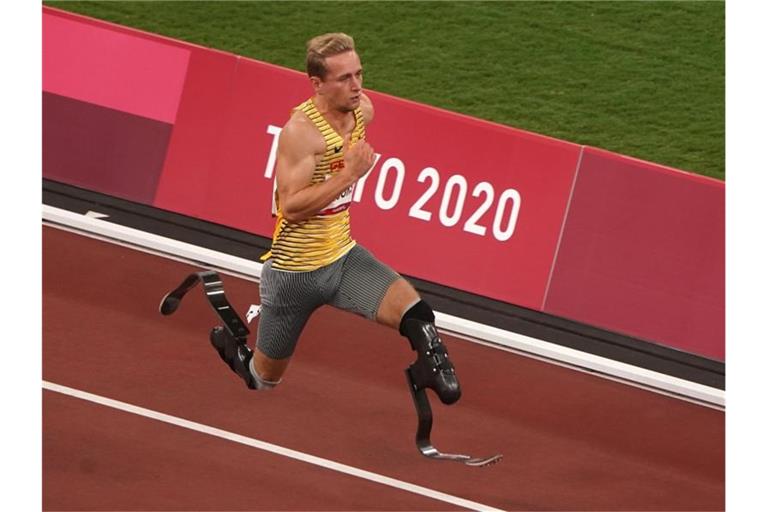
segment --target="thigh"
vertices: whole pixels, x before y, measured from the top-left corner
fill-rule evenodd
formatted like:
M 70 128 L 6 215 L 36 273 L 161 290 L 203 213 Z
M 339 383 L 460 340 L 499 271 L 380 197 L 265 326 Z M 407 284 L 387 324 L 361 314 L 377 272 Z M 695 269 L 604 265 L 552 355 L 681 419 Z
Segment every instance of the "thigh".
M 282 272 L 271 268 L 271 262 L 267 262 L 263 267 L 260 285 L 261 307 L 256 346 L 263 354 L 272 359 L 284 359 L 290 357 L 294 352 L 300 335 L 310 316 L 320 305 L 320 294 L 312 272 Z
M 375 320 L 380 305 L 391 285 L 401 277 L 397 272 L 379 261 L 368 251 L 357 244 L 346 256 L 341 269 L 341 276 L 338 287 L 329 304 L 340 309 L 352 312 L 370 319 Z

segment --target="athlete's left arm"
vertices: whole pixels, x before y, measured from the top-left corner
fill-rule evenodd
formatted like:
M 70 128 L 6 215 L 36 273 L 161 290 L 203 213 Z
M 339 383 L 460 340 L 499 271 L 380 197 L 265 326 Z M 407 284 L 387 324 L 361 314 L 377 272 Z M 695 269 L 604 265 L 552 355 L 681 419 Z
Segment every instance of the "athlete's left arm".
M 372 103 L 369 97 L 365 93 L 361 92 L 360 99 L 360 108 L 362 112 L 364 121 L 366 125 L 370 124 L 373 119 L 374 115 L 374 108 Z

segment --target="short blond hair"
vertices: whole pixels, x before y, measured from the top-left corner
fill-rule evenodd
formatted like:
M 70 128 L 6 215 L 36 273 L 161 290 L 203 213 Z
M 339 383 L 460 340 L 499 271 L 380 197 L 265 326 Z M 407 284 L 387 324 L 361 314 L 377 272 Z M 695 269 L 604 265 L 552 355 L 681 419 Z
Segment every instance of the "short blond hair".
M 354 40 L 350 35 L 340 33 L 330 33 L 319 35 L 309 40 L 307 44 L 306 69 L 308 76 L 316 76 L 324 79 L 327 72 L 325 64 L 325 58 L 331 56 L 354 50 L 355 46 Z

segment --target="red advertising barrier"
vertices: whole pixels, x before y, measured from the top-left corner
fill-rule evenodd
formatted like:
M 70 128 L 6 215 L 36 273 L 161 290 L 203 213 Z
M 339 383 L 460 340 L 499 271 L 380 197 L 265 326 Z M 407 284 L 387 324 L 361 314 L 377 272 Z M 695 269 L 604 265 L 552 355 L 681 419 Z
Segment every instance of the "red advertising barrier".
M 125 33 L 118 32 L 102 24 L 84 23 L 78 19 L 59 15 L 57 11 L 44 11 L 42 16 L 43 30 L 43 91 L 167 123 L 173 123 L 185 78 L 189 50 L 179 46 L 167 44 Z
M 229 94 L 238 59 L 235 55 L 193 48 L 190 60 L 186 82 L 163 170 L 154 200 L 156 206 L 192 216 L 220 222 L 216 219 L 205 215 L 209 204 L 216 201 L 232 202 L 231 194 L 227 199 L 212 195 L 212 188 L 218 182 L 229 182 L 232 170 L 213 167 L 214 161 L 219 153 L 225 119 L 225 111 L 230 103 Z
M 724 339 L 725 254 L 724 239 L 725 187 L 720 181 L 689 174 L 593 148 L 586 148 L 579 171 L 573 196 L 544 311 L 654 341 L 719 360 L 725 360 Z
M 291 108 L 304 98 L 306 84 L 299 73 L 222 53 L 195 51 L 191 59 L 188 82 L 168 158 L 155 199 L 156 206 L 226 225 L 268 237 L 272 235 L 274 221 L 271 216 L 272 168 L 267 169 L 276 135 L 288 117 Z
M 43 92 L 43 174 L 45 178 L 146 204 L 152 204 L 171 133 L 172 125 L 50 93 Z
M 123 30 L 116 26 L 46 8 L 43 12 L 43 176 L 142 203 L 152 203 L 164 162 L 185 79 L 190 49 L 158 37 L 142 36 Z
M 463 290 L 629 334 L 723 360 L 723 183 L 503 126 L 369 91 L 377 112 L 367 136 L 379 156 L 370 173 L 356 184 L 352 214 L 352 236 L 402 273 Z M 45 45 L 44 176 L 269 237 L 274 227 L 270 212 L 277 137 L 292 108 L 313 93 L 303 73 L 43 7 Z M 82 48 L 95 38 L 108 42 L 100 49 Z M 148 92 L 160 80 L 157 99 Z M 70 52 L 86 52 L 81 62 Z

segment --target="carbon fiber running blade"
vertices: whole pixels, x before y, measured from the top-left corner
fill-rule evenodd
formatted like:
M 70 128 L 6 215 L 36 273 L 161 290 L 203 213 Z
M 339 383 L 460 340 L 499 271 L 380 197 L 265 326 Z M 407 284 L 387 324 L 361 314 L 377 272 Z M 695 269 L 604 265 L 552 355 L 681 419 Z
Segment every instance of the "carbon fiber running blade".
M 472 457 L 468 455 L 458 454 L 443 453 L 438 450 L 431 444 L 430 437 L 433 417 L 431 408 L 427 394 L 423 388 L 418 388 L 415 384 L 409 367 L 405 372 L 412 398 L 417 412 L 418 422 L 416 441 L 417 447 L 423 456 L 436 460 L 445 460 L 459 462 L 475 467 L 485 467 L 496 463 L 502 460 L 503 456 L 499 454 L 483 458 Z
M 199 283 L 203 282 L 203 291 L 212 309 L 222 321 L 225 327 L 232 335 L 243 343 L 250 332 L 245 324 L 228 301 L 224 292 L 223 283 L 217 272 L 209 270 L 193 273 L 187 276 L 181 284 L 162 298 L 159 308 L 160 313 L 167 316 L 173 314 L 178 308 L 184 296 Z
M 161 300 L 159 310 L 161 314 L 166 316 L 175 312 L 178 308 L 181 301 L 187 292 L 193 288 L 201 280 L 200 273 L 192 273 L 185 278 L 179 286 L 165 295 Z
M 498 454 L 490 457 L 482 458 L 472 458 L 464 461 L 464 464 L 475 467 L 483 467 L 495 464 L 499 462 L 503 459 L 503 455 Z
M 421 453 L 426 457 L 438 460 L 449 460 L 463 463 L 470 466 L 477 467 L 482 467 L 494 464 L 501 461 L 503 459 L 503 455 L 499 454 L 483 458 L 474 458 L 467 455 L 442 453 L 430 444 L 422 444 L 417 446 Z

